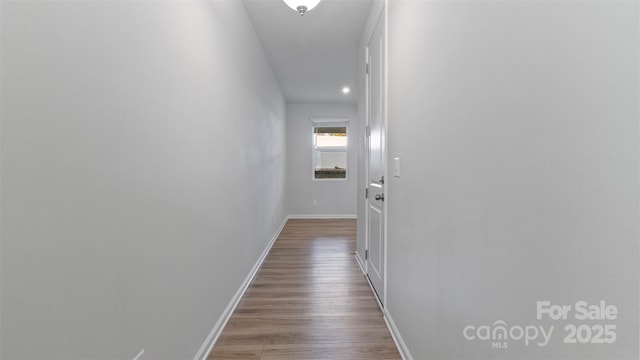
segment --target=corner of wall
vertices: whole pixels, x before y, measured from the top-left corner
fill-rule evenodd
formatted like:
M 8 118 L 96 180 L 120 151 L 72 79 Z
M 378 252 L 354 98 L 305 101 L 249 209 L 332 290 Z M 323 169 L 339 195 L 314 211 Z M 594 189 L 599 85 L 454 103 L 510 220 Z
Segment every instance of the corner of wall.
M 216 342 L 249 286 L 253 280 L 272 247 L 284 228 L 289 218 L 290 217 L 285 217 L 278 229 L 273 236 L 250 271 L 247 275 L 239 288 L 233 296 L 218 320 L 194 357 L 194 360 L 205 360 L 213 348 Z
M 383 309 L 384 316 L 384 320 L 397 347 L 403 360 L 413 360 L 413 356 L 411 354 L 400 333 L 392 317 L 387 308 Z

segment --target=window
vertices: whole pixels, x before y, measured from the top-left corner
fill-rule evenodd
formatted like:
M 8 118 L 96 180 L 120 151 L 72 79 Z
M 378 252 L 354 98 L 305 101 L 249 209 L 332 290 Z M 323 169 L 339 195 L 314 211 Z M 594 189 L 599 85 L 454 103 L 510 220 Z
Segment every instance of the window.
M 319 125 L 313 127 L 313 151 L 314 179 L 347 179 L 347 126 Z

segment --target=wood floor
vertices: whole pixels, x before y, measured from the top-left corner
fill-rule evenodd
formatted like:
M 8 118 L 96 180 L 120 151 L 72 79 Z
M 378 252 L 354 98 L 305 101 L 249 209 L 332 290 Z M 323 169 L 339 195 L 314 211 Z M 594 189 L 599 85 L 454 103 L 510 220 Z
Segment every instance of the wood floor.
M 276 359 L 317 360 L 338 359 L 401 359 L 383 319 L 380 309 L 368 284 L 354 258 L 356 226 L 355 220 L 289 220 L 270 252 L 259 272 L 242 299 L 207 359 Z

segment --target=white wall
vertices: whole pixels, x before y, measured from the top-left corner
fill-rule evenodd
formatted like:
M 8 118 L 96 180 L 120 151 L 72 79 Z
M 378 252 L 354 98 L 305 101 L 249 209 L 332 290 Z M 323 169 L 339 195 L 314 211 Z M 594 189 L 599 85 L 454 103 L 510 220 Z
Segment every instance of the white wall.
M 334 216 L 356 216 L 356 188 L 358 176 L 357 155 L 357 141 L 360 136 L 356 105 L 350 104 L 287 104 L 287 166 L 288 170 L 287 183 L 288 211 L 290 215 L 319 216 Z M 313 180 L 312 147 L 312 125 L 310 118 L 344 118 L 350 120 L 348 127 L 348 153 L 347 180 Z M 313 207 L 313 200 L 318 204 Z
M 2 123 L 1 186 L 1 359 L 131 359 L 144 347 L 146 359 L 192 359 L 286 214 L 284 200 L 286 134 L 284 99 L 240 1 L 159 2 L 1 1 L 1 117 Z
M 401 177 L 388 179 L 388 310 L 414 359 L 638 359 L 638 286 L 639 266 L 638 199 L 639 39 L 638 2 L 626 1 L 389 1 L 389 157 L 401 157 Z M 550 343 L 545 348 L 509 339 L 507 349 L 492 349 L 492 342 L 465 340 L 463 330 L 466 325 L 492 325 L 501 319 L 509 326 L 528 325 L 556 326 Z M 575 319 L 572 311 L 567 321 L 536 320 L 536 303 L 539 299 L 572 306 L 581 299 L 597 304 L 602 299 L 620 310 L 616 320 L 586 322 Z M 566 324 L 616 324 L 618 338 L 614 344 L 563 344 Z

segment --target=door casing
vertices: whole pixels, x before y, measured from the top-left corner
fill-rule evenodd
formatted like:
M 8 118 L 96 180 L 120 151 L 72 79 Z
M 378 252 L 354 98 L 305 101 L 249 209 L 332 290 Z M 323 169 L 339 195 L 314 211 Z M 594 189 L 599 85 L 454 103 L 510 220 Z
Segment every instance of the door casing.
M 364 269 L 367 274 L 370 283 L 377 295 L 381 308 L 386 304 L 387 275 L 386 277 L 387 241 L 387 202 L 383 200 L 380 207 L 382 214 L 380 219 L 382 228 L 381 237 L 381 257 L 382 269 L 381 274 L 375 274 L 370 261 L 372 255 L 371 232 L 371 211 L 375 211 L 370 204 L 376 194 L 382 193 L 388 199 L 388 188 L 386 184 L 389 180 L 387 172 L 386 132 L 387 126 L 387 20 L 387 5 L 386 2 L 379 14 L 374 28 L 366 47 L 366 65 L 367 69 L 366 82 L 366 119 L 367 133 L 366 140 L 365 175 L 368 194 L 365 210 L 365 250 L 368 255 L 364 261 Z M 371 87 L 371 55 L 370 46 L 371 42 L 378 31 L 381 32 L 382 49 L 379 61 L 381 62 L 380 75 L 381 86 L 380 93 L 380 116 L 381 125 L 380 129 L 382 138 L 381 147 L 381 172 L 386 182 L 378 187 L 371 183 L 370 157 L 371 153 L 371 139 L 369 132 L 371 128 L 371 98 L 372 94 Z M 380 275 L 382 289 L 376 287 L 371 280 L 371 275 Z

